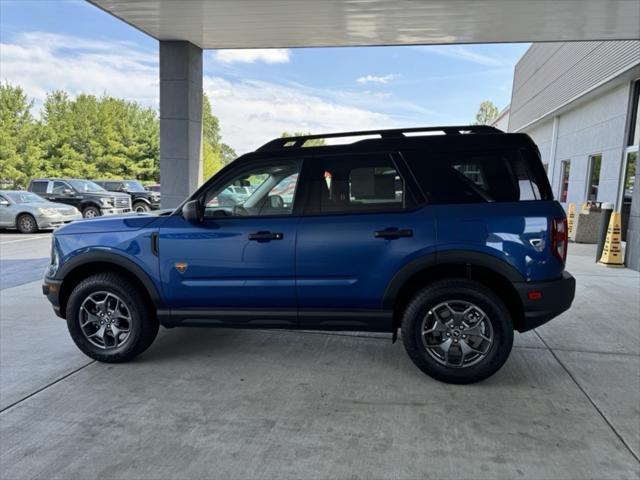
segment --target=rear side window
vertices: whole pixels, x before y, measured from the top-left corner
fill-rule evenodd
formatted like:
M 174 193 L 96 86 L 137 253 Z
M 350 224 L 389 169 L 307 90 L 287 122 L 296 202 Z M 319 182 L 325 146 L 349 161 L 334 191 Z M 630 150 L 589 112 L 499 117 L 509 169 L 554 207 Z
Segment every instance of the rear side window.
M 548 199 L 547 190 L 541 182 L 539 174 L 528 165 L 528 160 L 517 151 L 506 151 L 497 150 L 479 153 L 469 152 L 456 152 L 449 155 L 424 152 L 403 152 L 413 172 L 431 203 L 463 203 L 508 202 Z
M 403 180 L 391 159 L 388 155 L 378 154 L 370 155 L 349 155 L 314 159 L 310 163 L 307 179 L 310 192 L 310 198 L 306 211 L 316 213 L 328 213 L 378 211 L 402 209 L 405 205 L 405 188 Z
M 37 193 L 46 193 L 48 184 L 48 181 L 32 181 L 30 187 L 30 191 Z

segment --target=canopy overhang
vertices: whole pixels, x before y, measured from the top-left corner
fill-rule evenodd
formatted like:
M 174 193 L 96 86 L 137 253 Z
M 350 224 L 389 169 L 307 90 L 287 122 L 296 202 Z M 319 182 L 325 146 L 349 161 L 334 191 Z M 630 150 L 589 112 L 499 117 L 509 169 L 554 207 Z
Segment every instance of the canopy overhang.
M 95 5 L 158 40 L 177 40 L 188 41 L 202 49 L 233 48 L 272 48 L 432 44 L 605 40 L 640 39 L 640 0 L 634 0 L 128 0 L 87 0 Z

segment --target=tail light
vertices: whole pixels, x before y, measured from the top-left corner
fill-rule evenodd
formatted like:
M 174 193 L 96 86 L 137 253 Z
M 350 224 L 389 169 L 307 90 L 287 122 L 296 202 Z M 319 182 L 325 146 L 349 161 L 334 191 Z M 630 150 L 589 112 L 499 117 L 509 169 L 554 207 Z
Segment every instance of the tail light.
M 552 220 L 551 242 L 553 253 L 563 264 L 565 263 L 568 249 L 568 241 L 567 218 L 557 218 Z

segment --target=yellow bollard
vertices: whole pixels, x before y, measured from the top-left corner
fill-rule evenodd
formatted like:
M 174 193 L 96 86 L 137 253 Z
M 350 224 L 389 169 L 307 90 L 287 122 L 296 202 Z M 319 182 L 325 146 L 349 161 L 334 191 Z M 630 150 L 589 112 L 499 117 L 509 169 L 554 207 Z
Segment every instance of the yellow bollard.
M 617 212 L 613 212 L 610 219 L 603 250 L 599 263 L 609 267 L 616 267 L 620 268 L 624 267 L 621 244 L 621 214 Z
M 574 203 L 569 203 L 568 208 L 567 222 L 568 228 L 568 237 L 571 239 L 575 238 L 574 237 L 574 232 L 575 216 L 576 208 Z

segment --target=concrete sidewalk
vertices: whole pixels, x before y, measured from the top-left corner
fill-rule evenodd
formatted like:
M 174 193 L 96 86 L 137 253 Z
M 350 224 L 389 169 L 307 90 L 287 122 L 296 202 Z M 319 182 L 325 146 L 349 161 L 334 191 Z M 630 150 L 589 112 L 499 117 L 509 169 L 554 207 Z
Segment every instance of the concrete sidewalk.
M 429 379 L 411 364 L 400 343 L 392 345 L 389 337 L 314 333 L 185 329 L 162 330 L 155 344 L 135 362 L 124 365 L 106 365 L 89 361 L 72 345 L 63 321 L 55 317 L 39 290 L 39 281 L 0 291 L 0 422 L 0 477 L 9 479 L 34 478 L 88 479 L 95 478 L 612 478 L 640 478 L 640 276 L 636 271 L 607 269 L 594 264 L 592 248 L 572 244 L 568 268 L 578 279 L 577 297 L 573 309 L 536 331 L 516 336 L 516 346 L 504 369 L 487 381 L 473 386 L 451 386 Z

